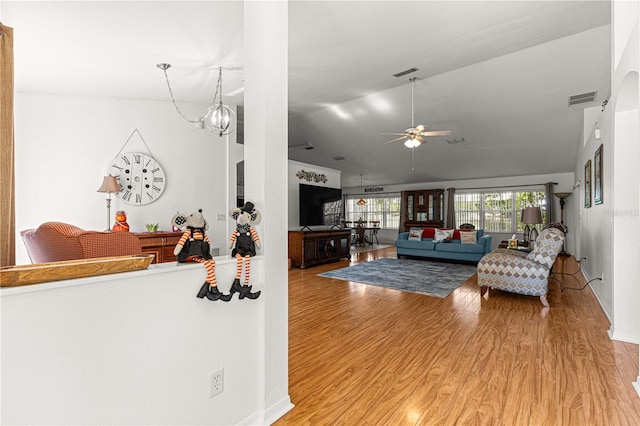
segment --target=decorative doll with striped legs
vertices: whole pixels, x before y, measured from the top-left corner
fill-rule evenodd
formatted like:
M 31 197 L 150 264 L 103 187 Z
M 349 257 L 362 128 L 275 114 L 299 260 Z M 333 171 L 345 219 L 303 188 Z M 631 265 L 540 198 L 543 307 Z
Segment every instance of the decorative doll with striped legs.
M 229 247 L 232 251 L 232 255 L 236 258 L 237 264 L 236 275 L 230 290 L 231 297 L 237 291 L 240 299 L 246 298 L 255 299 L 259 297 L 262 291 L 251 292 L 252 286 L 248 285 L 250 276 L 250 258 L 256 255 L 256 246 L 259 250 L 261 246 L 260 240 L 256 231 L 251 225 L 260 223 L 261 215 L 259 211 L 255 209 L 253 202 L 246 202 L 242 208 L 235 208 L 230 210 L 229 214 L 236 222 L 236 229 L 231 236 Z M 244 262 L 244 285 L 240 285 L 240 280 Z
M 172 218 L 172 225 L 178 227 L 186 226 L 186 229 L 181 238 L 174 249 L 174 253 L 177 257 L 179 263 L 186 262 L 197 262 L 203 264 L 207 272 L 207 278 L 197 294 L 197 298 L 206 298 L 213 301 L 220 300 L 227 302 L 231 299 L 232 295 L 230 294 L 225 295 L 218 290 L 215 274 L 215 263 L 210 251 L 210 241 L 206 233 L 209 228 L 208 224 L 202 214 L 201 208 L 197 213 L 186 215 L 178 213 Z

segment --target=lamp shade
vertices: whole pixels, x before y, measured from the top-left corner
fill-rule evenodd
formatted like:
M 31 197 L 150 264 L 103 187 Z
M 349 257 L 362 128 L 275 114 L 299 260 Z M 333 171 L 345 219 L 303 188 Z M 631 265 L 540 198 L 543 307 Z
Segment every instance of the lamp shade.
M 522 222 L 526 224 L 542 224 L 542 216 L 540 207 L 528 207 L 523 210 L 522 215 Z
M 564 199 L 567 198 L 573 194 L 569 192 L 558 192 L 553 194 L 560 199 Z
M 103 181 L 97 192 L 106 193 L 116 193 L 121 192 L 121 188 L 119 186 L 115 177 L 110 175 L 108 176 L 104 176 Z

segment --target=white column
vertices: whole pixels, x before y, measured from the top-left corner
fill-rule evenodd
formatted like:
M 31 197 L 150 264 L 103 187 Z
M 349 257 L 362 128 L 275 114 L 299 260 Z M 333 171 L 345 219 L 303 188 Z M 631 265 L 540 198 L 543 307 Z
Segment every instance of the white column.
M 288 73 L 288 3 L 284 1 L 245 1 L 244 17 L 245 99 L 244 127 L 245 131 L 245 201 L 252 201 L 262 213 L 262 223 L 256 227 L 263 245 L 264 266 L 263 275 L 256 281 L 262 283 L 263 331 L 263 385 L 264 423 L 270 423 L 292 408 L 288 392 L 288 338 L 287 203 Z

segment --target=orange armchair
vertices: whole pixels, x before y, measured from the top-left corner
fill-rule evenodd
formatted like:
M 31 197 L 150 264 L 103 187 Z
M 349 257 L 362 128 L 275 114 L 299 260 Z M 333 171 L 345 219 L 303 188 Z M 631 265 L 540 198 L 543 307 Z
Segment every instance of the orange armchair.
M 141 243 L 135 235 L 128 232 L 110 232 L 86 231 L 73 225 L 60 222 L 45 222 L 36 229 L 25 230 L 20 232 L 32 263 L 40 263 L 101 257 L 133 255 L 142 253 Z

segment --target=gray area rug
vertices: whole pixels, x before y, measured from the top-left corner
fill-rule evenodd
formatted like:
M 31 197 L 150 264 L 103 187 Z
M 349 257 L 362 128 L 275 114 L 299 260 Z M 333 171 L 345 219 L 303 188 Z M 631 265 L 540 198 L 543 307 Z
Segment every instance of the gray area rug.
M 408 259 L 383 258 L 360 264 L 319 274 L 319 276 L 373 285 L 398 290 L 416 293 L 440 298 L 444 298 L 461 285 L 476 272 L 476 266 L 461 264 Z

